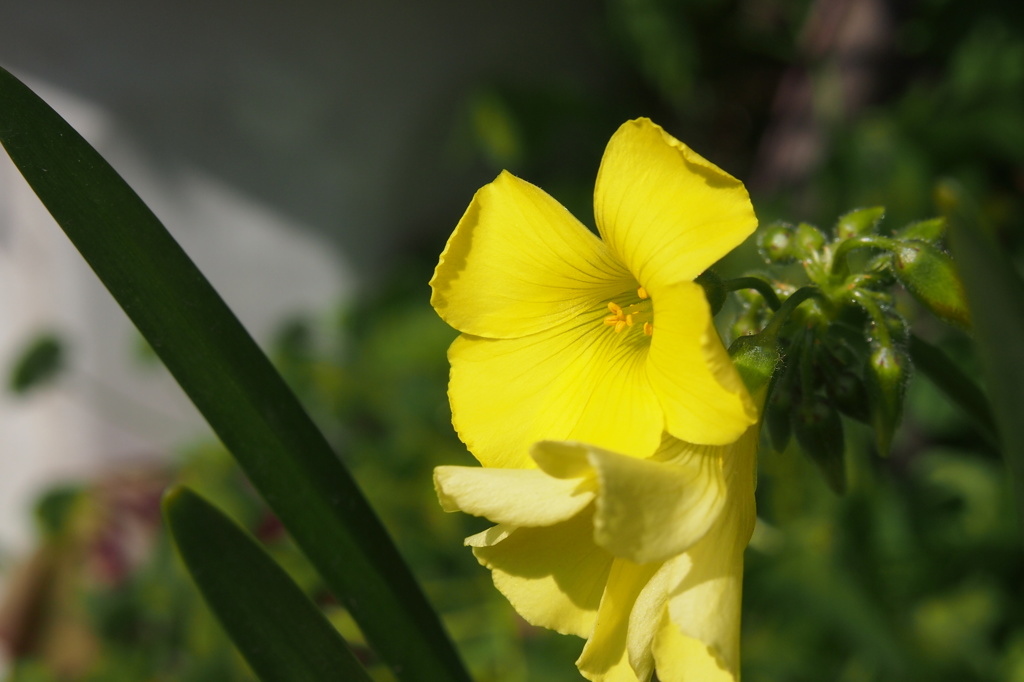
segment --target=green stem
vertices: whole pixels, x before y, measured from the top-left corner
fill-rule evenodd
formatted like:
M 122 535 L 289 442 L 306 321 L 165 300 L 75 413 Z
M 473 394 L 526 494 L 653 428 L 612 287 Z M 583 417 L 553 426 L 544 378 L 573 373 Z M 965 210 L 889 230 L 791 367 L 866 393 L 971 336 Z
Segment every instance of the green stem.
M 998 436 L 989 403 L 981 389 L 939 348 L 912 334 L 910 338 L 908 350 L 915 367 L 922 371 L 935 386 L 972 419 L 984 438 L 993 448 L 998 449 Z
M 891 239 L 875 235 L 868 235 L 842 241 L 836 249 L 834 253 L 831 268 L 831 273 L 835 275 L 839 274 L 842 267 L 844 267 L 846 257 L 851 251 L 862 248 L 871 248 L 892 251 L 898 248 L 897 242 Z
M 760 293 L 769 307 L 774 311 L 779 310 L 781 303 L 771 284 L 759 277 L 747 276 L 726 280 L 722 283 L 726 291 L 731 292 L 743 289 L 753 289 Z
M 853 289 L 848 294 L 849 298 L 859 305 L 872 319 L 875 329 L 875 334 L 878 338 L 879 343 L 883 346 L 889 348 L 893 347 L 892 340 L 884 314 L 881 309 L 873 299 L 863 291 L 859 289 Z
M 768 334 L 777 336 L 790 315 L 797 307 L 810 298 L 815 297 L 823 299 L 826 298 L 817 287 L 809 286 L 805 286 L 800 288 L 788 297 L 778 308 L 762 332 Z

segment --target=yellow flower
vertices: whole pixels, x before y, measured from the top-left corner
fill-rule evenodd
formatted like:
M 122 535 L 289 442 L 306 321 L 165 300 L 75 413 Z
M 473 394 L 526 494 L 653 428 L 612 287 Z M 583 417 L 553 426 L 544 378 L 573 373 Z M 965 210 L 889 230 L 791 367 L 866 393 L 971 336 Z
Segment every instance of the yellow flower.
M 734 442 L 756 419 L 756 412 L 716 333 L 703 290 L 691 280 L 746 238 L 757 224 L 745 187 L 647 119 L 640 119 L 625 123 L 611 138 L 602 160 L 595 187 L 596 237 L 544 191 L 506 172 L 478 191 L 443 252 L 431 283 L 433 306 L 444 320 L 463 333 L 448 350 L 451 367 L 449 394 L 455 428 L 472 453 L 487 467 L 533 467 L 528 446 L 543 439 L 584 441 L 635 457 L 649 457 L 658 447 L 663 430 L 687 442 L 718 445 Z
M 435 485 L 443 507 L 485 517 L 499 524 L 466 540 L 480 562 L 491 570 L 495 585 L 529 623 L 588 639 L 577 664 L 584 677 L 597 682 L 647 682 L 656 668 L 661 682 L 733 682 L 739 678 L 739 631 L 743 554 L 754 525 L 754 467 L 758 427 L 752 426 L 733 445 L 697 446 L 666 436 L 653 458 L 640 459 L 577 443 L 544 441 L 530 451 L 538 469 L 506 469 L 446 466 L 435 469 Z

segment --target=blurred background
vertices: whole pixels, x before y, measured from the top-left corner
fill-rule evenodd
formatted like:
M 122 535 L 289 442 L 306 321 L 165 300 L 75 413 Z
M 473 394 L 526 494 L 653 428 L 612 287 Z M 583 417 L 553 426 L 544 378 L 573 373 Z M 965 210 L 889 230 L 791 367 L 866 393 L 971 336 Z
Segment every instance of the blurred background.
M 505 168 L 546 189 L 589 225 L 595 173 L 607 138 L 626 119 L 646 115 L 748 185 L 762 224 L 781 218 L 830 228 L 839 214 L 857 206 L 884 205 L 889 229 L 936 214 L 933 189 L 942 178 L 957 179 L 980 205 L 985 225 L 1020 267 L 1024 248 L 1024 6 L 1012 1 L 896 0 L 626 0 L 496 3 L 186 1 L 170 4 L 37 0 L 0 6 L 0 62 L 41 94 L 108 158 L 158 214 L 273 358 L 358 479 L 437 606 L 478 681 L 571 680 L 582 641 L 531 628 L 516 617 L 460 541 L 481 527 L 475 520 L 440 512 L 429 480 L 432 466 L 473 462 L 450 429 L 444 352 L 454 335 L 429 308 L 427 283 L 442 247 L 476 189 Z M 360 635 L 299 557 L 195 412 L 5 158 L 0 161 L 0 372 L 0 591 L 1 671 L 10 680 L 249 680 L 249 675 L 201 604 L 159 526 L 159 494 L 170 481 L 185 481 L 214 498 L 261 537 L 354 642 Z M 748 555 L 744 624 L 744 676 L 747 681 L 1024 680 L 1024 558 L 999 454 L 921 377 L 912 378 L 905 421 L 889 459 L 880 460 L 863 425 L 847 427 L 849 492 L 833 495 L 799 451 L 761 452 L 758 529 Z M 905 311 L 915 330 L 977 373 L 969 338 L 925 316 L 908 300 Z M 721 266 L 734 274 L 760 266 L 749 243 Z

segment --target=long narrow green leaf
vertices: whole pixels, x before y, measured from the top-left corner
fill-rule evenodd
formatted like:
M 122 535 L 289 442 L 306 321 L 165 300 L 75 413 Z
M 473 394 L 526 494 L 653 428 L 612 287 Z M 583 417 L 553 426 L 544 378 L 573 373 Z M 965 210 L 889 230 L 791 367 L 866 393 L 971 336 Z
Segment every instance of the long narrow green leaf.
M 469 680 L 443 627 L 383 527 L 338 458 L 260 349 L 161 223 L 108 163 L 43 101 L 9 73 L 0 68 L 0 141 L 48 210 L 157 353 L 335 593 L 362 628 L 371 645 L 402 681 Z
M 285 572 L 252 537 L 215 507 L 188 488 L 177 487 L 166 494 L 163 503 L 164 515 L 182 559 L 211 609 L 253 670 L 262 682 L 305 682 L 328 680 L 367 682 L 371 679 L 342 638 L 323 614 Z
M 961 276 L 971 313 L 975 336 L 983 363 L 990 401 L 998 428 L 1002 452 L 1013 481 L 1019 520 L 1024 531 L 1024 342 L 1024 284 L 1008 259 L 982 231 L 978 212 L 958 188 L 950 184 L 944 187 L 942 196 L 946 203 L 950 245 Z
M 982 436 L 993 448 L 997 448 L 997 435 L 995 425 L 987 399 L 979 386 L 948 358 L 941 349 L 925 341 L 916 335 L 911 334 L 908 348 L 915 368 L 924 374 L 955 404 L 971 418 Z

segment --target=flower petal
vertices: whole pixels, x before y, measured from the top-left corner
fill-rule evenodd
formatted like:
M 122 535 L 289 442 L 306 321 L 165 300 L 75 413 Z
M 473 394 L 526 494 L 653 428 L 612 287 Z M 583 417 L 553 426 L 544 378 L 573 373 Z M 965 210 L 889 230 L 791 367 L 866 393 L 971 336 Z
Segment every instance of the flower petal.
M 514 338 L 550 328 L 584 310 L 601 304 L 623 289 L 629 276 L 624 266 L 612 256 L 607 246 L 543 190 L 504 171 L 497 179 L 479 190 L 447 243 L 431 281 L 433 307 L 448 324 L 465 333 L 492 338 Z
M 701 286 L 690 282 L 682 282 L 651 293 L 654 304 L 654 327 L 648 360 L 649 382 L 657 394 L 666 417 L 666 430 L 676 438 L 698 444 L 723 445 L 736 441 L 746 428 L 757 420 L 758 413 L 714 327 L 707 302 Z
M 587 637 L 593 628 L 602 594 L 612 563 L 612 557 L 595 545 L 591 538 L 592 515 L 584 512 L 558 525 L 540 528 L 519 528 L 491 546 L 476 546 L 473 551 L 480 563 L 491 570 L 494 583 L 521 616 L 531 624 L 582 637 Z M 499 530 L 495 536 L 500 537 L 503 533 Z
M 677 575 L 667 603 L 672 629 L 663 628 L 653 644 L 659 675 L 664 680 L 689 680 L 693 670 L 702 670 L 708 679 L 730 681 L 738 677 L 739 663 L 740 612 L 742 589 L 743 555 L 754 525 L 754 471 L 758 429 L 752 426 L 737 443 L 726 448 L 723 458 L 729 489 L 729 502 L 705 536 L 671 564 Z
M 523 338 L 496 340 L 464 335 L 457 338 L 448 351 L 451 368 L 449 394 L 455 428 L 466 445 L 482 464 L 491 467 L 531 468 L 536 465 L 529 456 L 529 447 L 539 440 L 574 440 L 592 443 L 633 456 L 648 457 L 657 449 L 666 419 L 648 379 L 646 344 L 634 345 L 625 334 L 617 334 L 597 318 L 582 325 L 574 322 Z
M 681 559 L 675 558 L 660 565 L 656 573 L 650 578 L 637 597 L 630 614 L 626 645 L 628 657 L 632 668 L 640 679 L 648 678 L 655 667 L 655 659 L 652 647 L 654 639 L 660 628 L 663 616 L 666 612 L 667 601 L 674 577 L 677 573 L 675 566 Z
M 434 471 L 435 488 L 442 506 L 447 511 L 461 511 L 486 518 L 494 522 L 523 527 L 548 526 L 568 519 L 580 512 L 594 499 L 593 481 L 581 478 L 571 479 L 554 478 L 537 469 L 493 469 L 477 467 L 439 466 Z
M 610 248 L 625 264 L 641 284 L 649 289 L 674 282 L 693 279 L 748 237 L 755 229 L 757 221 L 747 193 L 742 183 L 706 160 L 647 119 L 642 118 L 624 123 L 612 137 L 603 156 L 595 187 L 595 217 L 601 235 Z
M 530 451 L 531 457 L 544 472 L 551 476 L 559 478 L 575 478 L 588 477 L 593 478 L 594 471 L 589 461 L 588 456 L 592 446 L 574 441 L 541 441 L 534 444 Z
M 597 473 L 599 487 L 594 524 L 595 542 L 614 555 L 638 563 L 662 561 L 683 552 L 705 535 L 725 504 L 727 492 L 720 447 L 695 446 L 667 436 L 655 458 L 666 458 L 672 461 L 641 460 L 594 448 L 590 453 L 590 460 Z
M 612 565 L 601 601 L 594 628 L 576 664 L 583 676 L 595 682 L 636 682 L 638 678 L 630 663 L 627 648 L 628 629 L 630 625 L 630 616 L 636 599 L 658 568 L 657 564 L 640 565 L 621 559 L 616 559 Z M 638 679 L 646 680 L 651 670 L 647 670 L 645 676 Z
M 685 635 L 673 624 L 666 613 L 652 646 L 657 665 L 660 682 L 690 682 L 697 679 L 703 682 L 736 682 L 739 678 L 732 671 L 728 670 L 708 646 L 701 641 Z

